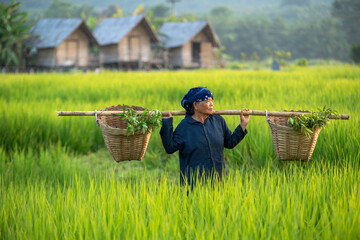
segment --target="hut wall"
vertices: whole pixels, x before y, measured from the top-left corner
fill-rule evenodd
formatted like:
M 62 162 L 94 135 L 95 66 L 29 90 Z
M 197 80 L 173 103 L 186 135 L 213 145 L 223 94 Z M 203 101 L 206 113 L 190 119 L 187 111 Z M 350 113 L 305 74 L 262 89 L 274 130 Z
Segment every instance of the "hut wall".
M 55 49 L 53 48 L 48 48 L 44 49 L 38 49 L 37 52 L 37 65 L 40 66 L 48 67 L 52 67 L 56 66 Z
M 79 37 L 79 50 L 78 55 L 79 53 L 78 65 L 82 67 L 85 66 L 89 66 L 90 60 L 90 41 L 86 34 L 83 32 L 78 30 L 77 33 Z
M 137 61 L 142 60 L 140 61 L 146 62 L 150 61 L 151 53 L 151 39 L 148 33 L 142 25 L 143 24 L 139 24 L 134 28 L 119 42 L 118 47 L 119 57 L 120 61 Z
M 192 54 L 191 50 L 192 44 L 190 40 L 189 42 L 185 44 L 182 48 L 182 66 L 186 68 L 189 68 L 193 66 L 192 59 Z
M 200 32 L 195 36 L 187 43 L 183 46 L 182 51 L 182 57 L 183 67 L 187 68 L 198 67 L 210 67 L 212 64 L 212 49 L 211 47 L 212 45 L 207 36 L 202 32 Z M 201 64 L 200 66 L 198 62 L 193 62 L 192 55 L 192 43 L 195 42 L 199 42 L 200 44 L 200 48 Z
M 192 42 L 205 42 L 209 41 L 208 37 L 202 32 L 204 31 L 200 32 L 191 39 Z
M 103 64 L 113 63 L 117 63 L 119 58 L 118 57 L 117 45 L 115 44 L 111 45 L 107 45 L 100 47 L 100 62 Z
M 129 38 L 125 37 L 119 42 L 117 51 L 118 57 L 118 62 L 119 60 L 121 61 L 128 62 L 130 58 L 129 57 L 128 40 L 128 39 Z
M 56 52 L 56 56 L 57 66 L 75 66 L 77 63 L 77 48 L 78 44 L 76 40 L 71 40 L 73 41 L 64 40 L 57 49 Z
M 57 61 L 57 66 L 72 66 L 85 67 L 89 65 L 89 39 L 79 27 L 78 29 L 71 34 L 65 41 L 63 41 L 57 49 L 56 55 Z
M 168 58 L 169 66 L 172 67 L 183 67 L 182 57 L 183 49 L 182 47 L 177 47 L 179 48 L 175 48 L 169 49 Z
M 201 42 L 201 67 L 205 68 L 209 68 L 213 66 L 213 56 L 212 43 L 210 42 Z

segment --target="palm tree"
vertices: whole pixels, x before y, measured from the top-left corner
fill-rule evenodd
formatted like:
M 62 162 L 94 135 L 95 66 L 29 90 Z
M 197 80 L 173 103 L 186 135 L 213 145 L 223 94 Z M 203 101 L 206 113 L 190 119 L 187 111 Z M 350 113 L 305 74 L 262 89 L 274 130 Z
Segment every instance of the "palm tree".
M 0 3 L 0 66 L 17 66 L 21 65 L 21 61 L 23 48 L 23 40 L 29 36 L 29 32 L 30 26 L 26 25 L 26 21 L 28 14 L 25 12 L 19 12 L 20 4 L 14 0 L 12 4 L 6 4 Z

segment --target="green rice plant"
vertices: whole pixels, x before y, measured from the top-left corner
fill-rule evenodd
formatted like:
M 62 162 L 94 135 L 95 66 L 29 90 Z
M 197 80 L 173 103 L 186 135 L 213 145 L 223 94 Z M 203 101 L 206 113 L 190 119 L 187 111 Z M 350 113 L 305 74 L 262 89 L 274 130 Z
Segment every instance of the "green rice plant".
M 72 152 L 83 154 L 105 148 L 100 129 L 95 126 L 94 117 L 56 117 L 55 112 L 59 110 L 94 110 L 121 103 L 127 103 L 158 110 L 181 110 L 180 100 L 189 88 L 200 85 L 206 86 L 214 92 L 214 109 L 240 109 L 246 107 L 253 109 L 284 110 L 299 109 L 312 110 L 318 106 L 327 105 L 339 109 L 341 113 L 350 113 L 350 121 L 330 121 L 329 127 L 321 132 L 313 157 L 314 161 L 339 161 L 348 155 L 352 159 L 357 159 L 359 146 L 357 130 L 359 126 L 358 116 L 359 111 L 354 102 L 359 102 L 359 68 L 341 66 L 343 67 L 322 67 L 275 72 L 267 71 L 246 71 L 210 70 L 166 72 L 139 72 L 127 73 L 105 72 L 99 75 L 93 74 L 47 74 L 27 75 L 15 74 L 3 75 L 0 81 L 0 116 L 2 120 L 0 127 L 0 144 L 7 153 L 17 149 L 38 149 L 58 143 Z M 278 164 L 272 144 L 271 135 L 265 119 L 260 117 L 252 117 L 248 126 L 249 134 L 243 142 L 233 150 L 226 150 L 227 164 L 243 164 L 253 167 L 259 167 Z M 143 162 L 152 161 L 150 165 L 166 169 L 176 169 L 176 155 L 169 156 L 164 152 L 158 130 L 154 130 Z M 240 121 L 238 116 L 224 116 L 230 128 L 234 129 Z M 174 127 L 181 121 L 181 117 L 174 117 Z
M 136 112 L 133 108 L 126 109 L 124 104 L 123 108 L 123 112 L 118 114 L 119 115 L 119 119 L 122 120 L 126 121 L 127 125 L 127 129 L 128 135 L 134 135 L 136 131 L 137 132 L 138 132 L 142 131 L 143 135 L 151 130 L 161 126 L 161 116 L 162 118 L 160 111 L 156 110 L 155 110 L 151 112 L 147 109 L 144 110 L 142 114 L 139 117 Z
M 64 183 L 56 181 L 51 184 L 36 176 L 12 182 L 5 174 L 0 177 L 0 202 L 3 206 L 0 210 L 0 237 L 7 239 L 70 238 L 82 239 L 97 238 L 105 239 L 126 238 L 167 239 L 171 238 L 188 239 L 196 238 L 201 239 L 216 238 L 227 239 L 250 238 L 254 239 L 273 238 L 289 239 L 328 238 L 357 239 L 360 233 L 358 226 L 360 222 L 360 193 L 358 187 L 360 177 L 359 164 L 347 164 L 339 166 L 328 163 L 304 167 L 298 164 L 290 164 L 275 170 L 267 167 L 253 171 L 243 168 L 232 170 L 223 182 L 212 185 L 208 183 L 196 187 L 187 194 L 187 188 L 179 186 L 177 181 L 164 174 L 159 178 L 155 178 L 147 172 L 139 172 L 136 179 L 117 178 L 109 175 L 95 175 L 91 177 L 85 177 L 76 173 Z
M 0 78 L 0 187 L 0 239 L 242 239 L 336 239 L 358 239 L 360 235 L 360 194 L 359 190 L 360 174 L 359 109 L 356 103 L 360 101 L 360 68 L 348 66 L 327 67 L 291 68 L 280 72 L 258 71 L 205 70 L 167 72 L 104 72 L 100 74 L 6 74 Z M 326 105 L 350 115 L 350 121 L 330 121 L 319 137 L 311 160 L 307 163 L 278 161 L 272 145 L 271 133 L 264 117 L 251 117 L 246 138 L 233 150 L 225 150 L 226 165 L 229 173 L 221 183 L 212 184 L 206 183 L 187 193 L 188 188 L 179 186 L 178 156 L 165 154 L 158 129 L 154 130 L 143 161 L 115 163 L 105 148 L 100 129 L 96 127 L 94 117 L 57 117 L 54 112 L 62 110 L 99 110 L 112 105 L 124 104 L 141 106 L 149 109 L 170 110 L 181 110 L 180 100 L 190 87 L 207 86 L 214 94 L 214 108 L 218 110 L 249 108 L 253 110 L 309 110 Z M 240 122 L 239 116 L 224 116 L 230 129 L 234 129 Z M 180 122 L 183 117 L 174 117 L 174 127 Z
M 43 181 L 50 184 L 58 183 L 60 184 L 64 184 L 76 175 L 86 178 L 94 174 L 94 172 L 90 166 L 86 166 L 81 160 L 72 154 L 71 154 L 64 148 L 58 145 L 40 149 L 40 151 L 36 152 L 30 148 L 26 151 L 23 149 L 19 149 L 9 154 L 5 153 L 4 149 L 0 148 L 0 164 L 1 176 L 6 180 L 5 183 L 30 183 L 36 181 Z
M 339 157 L 350 153 L 352 160 L 357 156 L 359 145 L 356 131 L 359 127 L 359 110 L 354 103 L 360 101 L 359 86 L 360 68 L 345 66 L 335 66 L 333 67 L 313 67 L 305 69 L 291 69 L 279 72 L 266 71 L 255 71 L 207 70 L 167 72 L 104 72 L 100 74 L 36 74 L 32 75 L 16 74 L 6 74 L 0 80 L 0 116 L 2 120 L 0 127 L 0 144 L 7 154 L 16 149 L 32 149 L 36 152 L 43 147 L 59 144 L 74 153 L 85 154 L 105 148 L 100 129 L 96 127 L 94 117 L 57 117 L 54 112 L 62 110 L 99 110 L 112 105 L 125 104 L 141 106 L 149 109 L 170 110 L 181 110 L 180 100 L 190 87 L 207 86 L 214 94 L 214 109 L 236 109 L 249 108 L 255 110 L 307 110 L 312 111 L 318 107 L 326 105 L 338 109 L 340 113 L 347 113 L 351 116 L 350 121 L 330 121 L 328 128 L 321 132 L 312 159 L 321 159 L 326 156 L 327 161 L 338 161 Z M 229 164 L 245 164 L 258 167 L 270 164 L 277 164 L 270 133 L 265 118 L 252 117 L 248 126 L 249 134 L 243 142 L 232 151 L 226 151 L 226 158 Z M 158 130 L 154 130 L 148 148 L 149 156 L 160 152 L 156 166 L 167 165 L 167 159 L 175 159 L 166 155 L 163 150 Z M 224 116 L 232 131 L 240 121 L 238 116 Z M 174 127 L 181 121 L 181 117 L 174 117 Z

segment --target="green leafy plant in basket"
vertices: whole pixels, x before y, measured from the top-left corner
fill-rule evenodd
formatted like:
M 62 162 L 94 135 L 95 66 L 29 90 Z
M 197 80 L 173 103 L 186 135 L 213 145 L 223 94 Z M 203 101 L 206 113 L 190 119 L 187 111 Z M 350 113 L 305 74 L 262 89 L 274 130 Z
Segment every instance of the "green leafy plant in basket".
M 338 112 L 324 106 L 324 108 L 319 110 L 318 112 L 308 113 L 303 115 L 293 116 L 288 119 L 288 123 L 295 131 L 299 131 L 303 134 L 308 137 L 311 137 L 317 127 L 321 127 L 325 125 L 329 122 L 329 116 L 332 115 L 337 119 L 341 118 Z
M 141 115 L 137 115 L 136 111 L 132 108 L 126 109 L 124 105 L 123 109 L 123 113 L 119 113 L 119 119 L 127 122 L 127 136 L 132 135 L 134 135 L 136 131 L 137 132 L 142 131 L 143 134 L 147 133 L 145 132 L 150 132 L 150 130 L 161 126 L 162 122 L 161 118 L 162 116 L 159 110 L 150 111 L 146 108 Z

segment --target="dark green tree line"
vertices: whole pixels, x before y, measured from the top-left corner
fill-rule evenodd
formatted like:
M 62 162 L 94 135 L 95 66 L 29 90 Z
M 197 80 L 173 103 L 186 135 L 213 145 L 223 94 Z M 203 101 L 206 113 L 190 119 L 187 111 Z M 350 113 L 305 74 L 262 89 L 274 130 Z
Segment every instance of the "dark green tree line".
M 350 54 L 351 44 L 360 44 L 360 31 L 357 25 L 360 21 L 360 0 L 334 0 L 332 7 L 332 15 L 317 15 L 313 18 L 286 19 L 279 15 L 271 16 L 265 15 L 239 16 L 228 7 L 220 6 L 211 9 L 208 14 L 197 16 L 191 13 L 180 14 L 176 17 L 170 15 L 170 9 L 167 5 L 159 4 L 147 9 L 143 8 L 141 13 L 147 16 L 156 31 L 166 21 L 192 21 L 198 19 L 209 19 L 225 49 L 223 52 L 235 59 L 252 56 L 263 58 L 268 56 L 269 50 L 290 52 L 293 59 L 306 57 L 310 59 L 319 58 L 327 59 L 332 58 L 346 61 L 350 60 Z M 27 13 L 19 13 L 19 2 L 11 5 L 1 4 L 1 34 L 0 57 L 2 66 L 19 65 L 21 59 L 23 39 L 27 36 L 29 28 L 25 23 L 27 17 Z M 95 12 L 92 6 L 84 5 L 76 5 L 68 1 L 54 0 L 48 9 L 38 16 L 40 17 L 81 17 L 86 20 L 90 27 L 94 28 L 104 17 L 123 16 L 131 15 L 133 13 L 124 13 L 120 7 L 113 5 L 101 11 Z M 289 1 L 280 1 L 279 11 L 288 11 L 289 7 L 295 7 L 303 12 L 307 10 L 313 11 L 312 1 L 301 1 L 297 0 Z M 33 25 L 37 21 L 32 21 Z
M 86 18 L 91 16 L 95 16 L 96 14 L 94 10 L 94 7 L 85 4 L 81 5 L 75 5 L 68 1 L 54 0 L 52 4 L 49 7 L 44 13 L 43 15 L 44 17 L 59 18 L 68 18 L 75 17 L 79 18 L 81 17 Z
M 332 58 L 345 61 L 349 60 L 350 49 L 350 45 L 347 41 L 347 34 L 337 23 L 336 19 L 330 17 L 319 19 L 313 19 L 309 21 L 289 21 L 279 17 L 272 18 L 266 17 L 253 17 L 247 16 L 234 18 L 231 9 L 224 7 L 216 7 L 210 13 L 211 22 L 219 36 L 221 42 L 226 48 L 225 53 L 236 59 L 241 59 L 242 55 L 250 56 L 255 53 L 262 58 L 267 55 L 266 48 L 276 51 L 283 50 L 287 52 L 291 52 L 293 59 L 305 57 L 310 59 L 319 58 L 327 59 Z
M 341 27 L 346 33 L 350 44 L 360 44 L 360 26 L 359 28 L 360 20 L 360 0 L 334 0 L 333 4 L 333 8 L 332 15 L 336 18 L 340 20 L 340 25 Z

